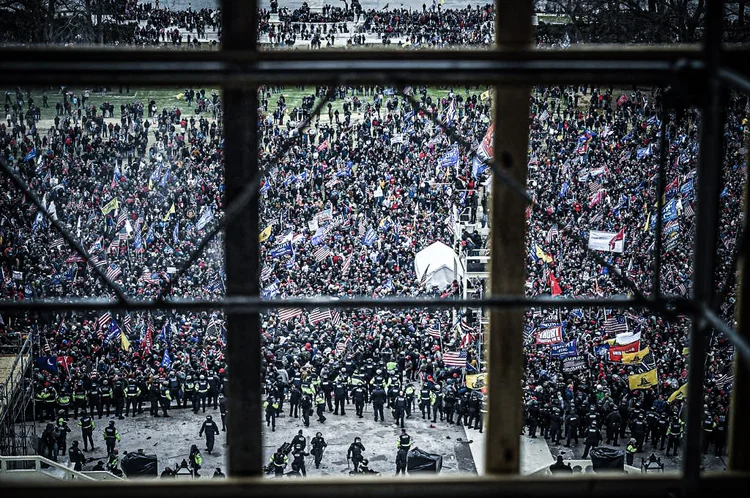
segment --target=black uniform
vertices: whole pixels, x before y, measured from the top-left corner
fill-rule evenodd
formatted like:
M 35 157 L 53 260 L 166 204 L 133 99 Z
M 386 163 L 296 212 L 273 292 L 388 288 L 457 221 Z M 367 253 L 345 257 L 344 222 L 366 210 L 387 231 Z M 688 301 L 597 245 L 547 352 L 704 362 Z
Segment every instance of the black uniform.
M 203 436 L 204 431 L 205 432 L 206 440 L 206 449 L 210 455 L 214 447 L 215 439 L 215 435 L 219 435 L 219 429 L 215 422 L 208 419 L 204 421 L 200 430 L 199 437 Z
M 305 457 L 310 454 L 306 452 L 298 445 L 292 453 L 293 459 L 293 463 L 292 461 L 293 468 L 297 468 L 301 472 L 302 476 L 306 476 Z
M 378 420 L 384 421 L 384 407 L 386 400 L 386 395 L 385 391 L 381 388 L 375 388 L 372 392 L 371 396 L 372 400 L 374 415 L 374 419 L 377 423 Z
M 606 440 L 606 444 L 614 444 L 616 447 L 618 444 L 618 438 L 620 431 L 622 420 L 622 418 L 619 411 L 613 410 L 606 418 L 606 432 L 607 436 Z
M 419 397 L 419 407 L 422 413 L 422 418 L 425 419 L 425 412 L 429 418 L 430 410 L 430 391 L 425 384 L 420 390 Z
M 301 404 L 303 421 L 305 427 L 309 427 L 310 423 L 310 416 L 313 412 L 312 405 L 312 399 L 310 395 L 305 394 L 302 398 Z
M 311 441 L 311 446 L 312 448 L 311 453 L 314 457 L 316 469 L 320 467 L 321 462 L 324 449 L 327 447 L 327 443 L 322 436 L 315 436 Z
M 361 419 L 363 416 L 363 412 L 365 404 L 367 400 L 367 392 L 365 388 L 360 385 L 357 386 L 352 389 L 352 398 L 354 402 L 357 416 Z
M 565 446 L 568 447 L 570 446 L 571 439 L 575 439 L 575 444 L 577 445 L 579 441 L 578 434 L 580 420 L 576 412 L 570 412 L 566 418 L 566 431 L 567 441 Z
M 82 452 L 75 442 L 68 451 L 70 462 L 74 464 L 74 471 L 82 471 L 82 465 L 85 463 L 86 459 Z
M 347 460 L 351 459 L 355 472 L 357 472 L 360 464 L 364 458 L 362 454 L 365 449 L 361 442 L 355 440 L 350 446 L 347 453 Z
M 299 418 L 299 410 L 301 399 L 301 390 L 295 385 L 293 385 L 290 390 L 290 396 L 289 400 L 290 408 L 289 416 L 292 417 Z
M 589 453 L 589 449 L 597 447 L 602 439 L 601 432 L 594 423 L 587 430 L 585 440 L 585 447 L 584 452 L 582 458 L 587 458 Z
M 406 410 L 406 398 L 402 395 L 398 395 L 395 400 L 394 408 L 394 412 L 397 426 L 400 422 L 400 427 L 403 429 Z
M 334 388 L 335 402 L 335 407 L 334 414 L 337 415 L 339 414 L 339 410 L 341 411 L 341 415 L 345 415 L 345 403 L 347 400 L 347 393 L 346 386 L 340 382 L 337 382 Z
M 93 436 L 94 424 L 93 420 L 89 415 L 83 414 L 78 424 L 81 428 L 84 445 L 84 450 L 88 452 L 88 445 L 90 444 L 92 450 L 94 449 Z

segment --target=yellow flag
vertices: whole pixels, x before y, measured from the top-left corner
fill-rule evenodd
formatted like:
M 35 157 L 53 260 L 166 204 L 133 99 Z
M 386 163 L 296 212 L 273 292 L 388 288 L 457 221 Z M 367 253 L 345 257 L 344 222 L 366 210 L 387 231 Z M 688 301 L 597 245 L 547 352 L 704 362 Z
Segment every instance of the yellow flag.
M 488 90 L 484 92 L 480 95 L 480 96 L 482 100 L 489 100 L 491 95 L 489 90 Z
M 549 263 L 553 261 L 552 257 L 543 251 L 539 245 L 537 243 L 536 248 L 536 254 L 537 258 L 542 259 L 545 263 Z
M 684 349 L 683 347 L 682 354 L 684 356 L 688 356 L 689 354 L 689 347 L 685 347 Z
M 683 385 L 668 398 L 668 402 L 671 403 L 675 401 L 685 399 L 687 396 L 687 383 Z
M 625 364 L 635 364 L 642 363 L 644 358 L 649 354 L 651 348 L 647 347 L 639 351 L 631 353 L 622 353 L 622 358 L 621 362 Z
M 650 222 L 650 218 L 651 214 L 649 211 L 647 218 L 647 219 L 644 225 L 643 230 L 644 231 L 648 231 L 648 229 Z
M 272 229 L 273 225 L 272 224 L 268 226 L 259 234 L 259 242 L 263 242 L 267 240 L 271 235 L 272 233 Z
M 129 341 L 124 332 L 121 332 L 120 337 L 121 335 L 121 346 L 123 351 L 127 351 L 130 349 L 131 345 Z
M 173 202 L 170 208 L 166 214 L 163 219 L 163 221 L 168 221 L 170 217 L 170 215 L 175 213 L 175 206 Z
M 117 209 L 119 209 L 119 204 L 117 198 L 114 198 L 111 200 L 101 208 L 102 213 L 103 215 L 107 215 L 108 213 Z
M 644 389 L 658 385 L 658 379 L 657 370 L 653 369 L 642 374 L 629 375 L 628 378 L 629 386 L 630 390 Z
M 148 189 L 149 191 L 153 189 L 153 183 L 151 179 L 149 179 L 148 185 Z

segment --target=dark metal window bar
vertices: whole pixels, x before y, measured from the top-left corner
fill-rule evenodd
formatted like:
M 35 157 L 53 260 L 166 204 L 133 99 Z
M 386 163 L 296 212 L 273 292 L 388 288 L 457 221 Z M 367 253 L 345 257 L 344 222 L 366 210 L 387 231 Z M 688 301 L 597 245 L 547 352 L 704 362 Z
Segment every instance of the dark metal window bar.
M 247 418 L 260 420 L 260 374 L 253 369 L 235 368 L 245 360 L 259 355 L 260 311 L 289 307 L 301 308 L 414 307 L 437 308 L 479 306 L 494 310 L 539 306 L 549 308 L 599 306 L 648 309 L 671 320 L 680 315 L 691 315 L 688 421 L 681 491 L 686 493 L 700 485 L 700 433 L 706 340 L 712 328 L 728 336 L 745 366 L 750 366 L 749 340 L 719 318 L 717 311 L 721 296 L 732 285 L 729 280 L 718 294 L 713 287 L 722 155 L 723 97 L 729 89 L 750 92 L 750 79 L 735 59 L 747 50 L 735 50 L 730 58 L 721 45 L 723 1 L 708 1 L 703 48 L 540 52 L 505 44 L 506 50 L 384 53 L 367 51 L 335 52 L 270 53 L 257 50 L 256 1 L 223 1 L 224 35 L 222 51 L 214 53 L 131 52 L 86 50 L 0 50 L 0 83 L 18 85 L 114 82 L 147 85 L 167 85 L 172 82 L 222 85 L 225 89 L 226 125 L 226 210 L 156 299 L 132 299 L 96 265 L 90 265 L 117 298 L 113 299 L 60 298 L 25 301 L 0 301 L 0 311 L 105 310 L 225 310 L 229 337 L 230 391 L 249 394 L 230 397 L 230 417 L 231 426 L 240 427 Z M 437 84 L 518 83 L 532 84 L 580 81 L 609 82 L 647 82 L 678 88 L 699 82 L 707 91 L 701 104 L 703 119 L 700 142 L 699 197 L 694 270 L 694 292 L 691 299 L 662 295 L 660 282 L 662 257 L 663 199 L 658 194 L 653 295 L 645 296 L 632 281 L 614 271 L 609 272 L 632 292 L 633 298 L 570 299 L 535 298 L 513 295 L 491 295 L 479 300 L 435 301 L 417 298 L 355 299 L 314 298 L 310 299 L 262 300 L 259 296 L 258 191 L 263 165 L 258 161 L 255 119 L 248 119 L 257 109 L 257 86 L 269 83 L 281 84 L 303 80 L 331 85 L 386 82 L 402 87 L 408 82 Z M 216 300 L 197 300 L 168 297 L 173 284 L 184 275 L 220 230 L 226 230 L 227 297 Z M 235 432 L 230 450 L 230 472 L 235 476 L 259 476 L 261 464 L 260 421 L 255 429 Z M 77 253 L 88 261 L 89 255 L 73 235 L 45 209 L 40 199 L 3 159 L 1 169 L 31 200 Z M 522 186 L 495 161 L 490 165 L 497 180 L 552 222 L 552 217 L 538 208 Z M 667 105 L 662 107 L 660 151 L 657 192 L 663 192 L 665 182 Z M 746 217 L 732 265 L 732 270 L 745 250 Z M 512 15 L 512 2 L 499 0 L 498 15 Z M 598 263 L 612 270 L 610 263 L 591 251 Z M 330 93 L 316 107 L 308 121 L 327 103 Z M 454 130 L 447 130 L 452 139 L 464 141 Z M 295 141 L 289 138 L 280 154 Z M 407 97 L 414 107 L 421 104 Z

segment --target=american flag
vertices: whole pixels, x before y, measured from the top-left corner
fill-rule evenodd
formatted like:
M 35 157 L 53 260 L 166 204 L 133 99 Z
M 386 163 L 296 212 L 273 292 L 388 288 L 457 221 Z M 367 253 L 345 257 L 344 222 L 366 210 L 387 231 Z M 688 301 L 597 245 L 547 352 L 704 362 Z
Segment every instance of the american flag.
M 66 260 L 66 263 L 72 263 L 85 262 L 84 258 L 80 255 L 76 253 L 72 253 Z
M 96 256 L 91 259 L 91 262 L 94 266 L 99 267 L 106 266 L 106 262 L 104 258 L 100 256 Z
M 627 325 L 626 321 L 624 317 L 612 317 L 604 320 L 604 326 L 606 333 L 615 335 L 628 332 Z
M 261 280 L 265 281 L 269 279 L 272 275 L 273 269 L 270 265 L 265 265 L 267 266 L 264 266 L 261 272 Z
M 341 355 L 346 349 L 350 339 L 350 337 L 347 337 L 345 341 L 339 341 L 336 345 L 336 354 Z
M 108 253 L 115 251 L 119 248 L 120 241 L 119 237 L 114 237 L 109 246 L 107 250 Z
M 554 239 L 555 238 L 559 237 L 559 233 L 558 226 L 555 222 L 549 230 L 546 239 L 547 243 L 551 243 Z
M 320 262 L 330 256 L 331 252 L 330 248 L 326 246 L 322 246 L 314 252 L 314 256 L 317 262 Z
M 131 317 L 129 313 L 126 313 L 125 317 L 123 319 L 123 327 L 126 333 L 129 337 L 132 333 L 132 322 Z
M 127 241 L 129 235 L 126 229 L 124 227 L 119 231 L 118 236 L 120 242 L 124 242 Z
M 598 193 L 601 190 L 602 186 L 600 182 L 598 181 L 590 181 L 587 186 L 589 193 L 589 197 L 591 197 Z
M 353 254 L 352 252 L 345 260 L 342 267 L 342 274 L 343 276 L 347 276 L 353 258 Z
M 111 320 L 112 316 L 111 317 L 111 313 L 107 312 L 98 318 L 97 323 L 100 330 L 107 326 Z
M 677 286 L 676 290 L 678 291 L 679 295 L 684 296 L 688 294 L 688 291 L 684 283 L 682 282 L 680 282 Z
M 119 228 L 124 225 L 127 219 L 127 214 L 123 208 L 120 213 L 118 219 L 117 218 L 116 228 Z
M 331 322 L 335 325 L 337 325 L 341 323 L 341 316 L 339 311 L 337 310 L 331 310 Z
M 49 343 L 45 338 L 45 345 L 43 349 L 45 354 L 48 356 L 52 355 L 51 354 L 51 351 Z
M 428 335 L 429 335 L 435 338 L 440 339 L 441 338 L 440 325 L 436 324 L 426 329 Z
M 59 249 L 63 247 L 65 244 L 65 242 L 63 238 L 59 238 L 53 241 L 52 240 L 51 247 L 54 248 Z
M 122 275 L 122 271 L 120 267 L 114 263 L 111 263 L 108 268 L 107 271 L 106 276 L 111 280 L 113 280 L 117 278 Z
M 687 216 L 694 216 L 695 214 L 694 210 L 693 205 L 692 203 L 687 203 L 687 205 L 684 210 L 684 214 Z
M 285 322 L 301 316 L 303 312 L 301 308 L 286 308 L 279 311 L 279 319 L 281 322 Z
M 456 367 L 462 368 L 466 366 L 467 355 L 466 351 L 446 351 L 443 357 L 444 364 L 447 366 Z
M 158 277 L 158 273 L 144 273 L 140 278 L 139 280 L 148 284 L 159 284 L 160 282 L 159 278 Z
M 600 210 L 600 212 L 598 212 L 592 217 L 590 221 L 592 224 L 600 222 L 603 218 L 603 214 Z
M 311 323 L 316 324 L 323 321 L 327 319 L 332 319 L 331 314 L 329 309 L 323 310 L 319 308 L 311 310 L 309 317 Z
M 720 389 L 724 389 L 733 383 L 733 374 L 726 374 L 716 378 L 714 382 L 715 382 L 716 387 Z

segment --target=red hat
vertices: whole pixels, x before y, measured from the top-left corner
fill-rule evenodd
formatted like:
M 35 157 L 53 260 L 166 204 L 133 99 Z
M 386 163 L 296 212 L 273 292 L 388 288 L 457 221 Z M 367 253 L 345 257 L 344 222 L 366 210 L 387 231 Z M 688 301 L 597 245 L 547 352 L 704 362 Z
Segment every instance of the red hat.
M 224 368 L 220 368 L 219 370 L 219 374 L 223 374 L 225 373 L 225 369 Z

